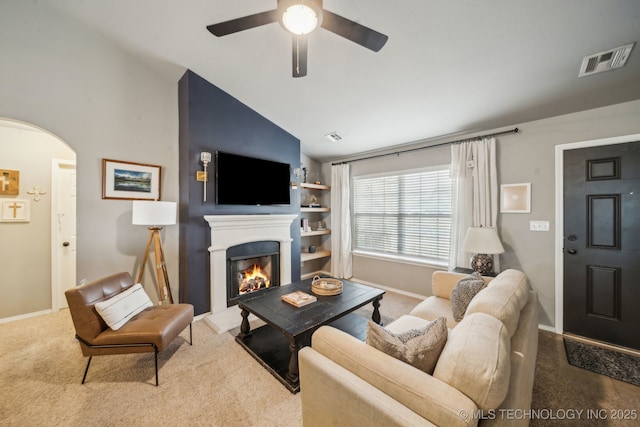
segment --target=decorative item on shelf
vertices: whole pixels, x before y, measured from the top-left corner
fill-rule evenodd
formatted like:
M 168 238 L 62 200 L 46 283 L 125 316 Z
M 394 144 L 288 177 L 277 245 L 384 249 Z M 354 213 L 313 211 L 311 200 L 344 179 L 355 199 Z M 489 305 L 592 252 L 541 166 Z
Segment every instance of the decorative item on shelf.
M 318 203 L 318 201 L 317 197 L 313 194 L 306 194 L 303 198 L 302 203 L 302 207 L 318 207 L 322 206 Z
M 302 232 L 306 232 L 311 231 L 308 218 L 302 218 L 301 221 L 301 230 Z
M 172 296 L 160 234 L 163 225 L 176 225 L 176 202 L 158 201 L 134 201 L 132 208 L 132 224 L 137 225 L 149 225 L 149 229 L 150 233 L 143 259 L 137 279 L 137 283 L 142 283 L 145 266 L 148 258 L 152 242 L 154 247 L 158 290 L 159 304 L 162 305 L 167 299 L 170 304 L 174 302 Z
M 325 221 L 318 221 L 317 224 L 316 230 L 319 231 L 325 231 L 326 229 L 326 225 Z
M 307 183 L 307 177 L 308 169 L 305 167 L 302 168 L 303 172 L 303 182 L 306 183 Z
M 462 250 L 466 252 L 475 253 L 471 259 L 471 269 L 482 274 L 492 273 L 493 267 L 493 260 L 491 254 L 499 254 L 505 252 L 495 228 L 481 227 L 469 227 L 462 245 Z
M 341 280 L 330 278 L 322 278 L 317 275 L 313 277 L 312 282 L 311 290 L 313 294 L 324 296 L 332 296 L 337 295 L 342 293 L 343 289 L 343 284 Z
M 320 172 L 315 172 L 313 177 L 312 182 L 317 185 L 321 185 L 321 177 Z
M 19 195 L 19 179 L 20 171 L 14 170 L 0 169 L 0 195 Z
M 212 158 L 211 153 L 207 152 L 200 152 L 200 161 L 203 165 L 203 171 L 196 171 L 196 180 L 199 182 L 203 182 L 203 202 L 206 202 L 207 190 L 206 190 L 208 178 L 207 168 L 209 163 L 210 163 Z
M 34 185 L 32 189 L 27 191 L 27 194 L 33 195 L 33 200 L 37 202 L 42 198 L 39 196 L 46 194 L 46 191 L 43 191 L 39 186 L 35 185 Z
M 308 248 L 308 252 L 311 253 L 315 253 L 316 251 L 316 247 L 314 245 L 310 245 Z

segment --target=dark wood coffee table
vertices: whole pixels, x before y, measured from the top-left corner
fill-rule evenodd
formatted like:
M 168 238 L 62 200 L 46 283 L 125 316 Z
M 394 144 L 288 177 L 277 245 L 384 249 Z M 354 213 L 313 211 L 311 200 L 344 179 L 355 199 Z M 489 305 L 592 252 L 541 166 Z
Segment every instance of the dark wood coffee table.
M 243 318 L 236 340 L 242 346 L 293 393 L 299 392 L 298 351 L 305 346 L 310 345 L 313 332 L 323 325 L 334 326 L 362 339 L 366 330 L 367 318 L 352 312 L 373 302 L 372 320 L 380 324 L 379 305 L 385 291 L 356 283 L 343 280 L 343 293 L 335 296 L 317 296 L 317 301 L 299 308 L 281 300 L 282 295 L 298 290 L 311 294 L 311 279 L 282 286 L 266 289 L 256 293 L 255 296 L 248 295 L 238 304 Z M 248 317 L 251 312 L 267 324 L 250 331 Z

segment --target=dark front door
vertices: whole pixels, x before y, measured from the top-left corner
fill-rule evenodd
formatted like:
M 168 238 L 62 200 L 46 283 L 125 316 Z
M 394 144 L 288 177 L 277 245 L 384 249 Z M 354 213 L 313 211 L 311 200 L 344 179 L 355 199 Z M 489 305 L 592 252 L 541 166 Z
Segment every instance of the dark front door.
M 564 331 L 570 333 L 631 348 L 640 349 L 640 141 L 606 146 L 564 151 Z

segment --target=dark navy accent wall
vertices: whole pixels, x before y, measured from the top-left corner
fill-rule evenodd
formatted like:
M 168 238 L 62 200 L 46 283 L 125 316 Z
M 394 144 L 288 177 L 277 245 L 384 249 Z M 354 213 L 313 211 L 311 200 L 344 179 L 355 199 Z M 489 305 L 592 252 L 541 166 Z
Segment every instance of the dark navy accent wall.
M 300 141 L 244 104 L 188 69 L 179 82 L 179 216 L 180 238 L 179 246 L 180 284 L 180 301 L 193 304 L 197 315 L 210 311 L 209 255 L 210 229 L 203 215 L 262 214 L 299 214 L 299 191 L 291 190 L 291 204 L 287 206 L 232 206 L 215 204 L 215 151 L 217 150 L 291 164 L 291 181 L 295 181 L 292 169 L 300 167 Z M 295 219 L 291 227 L 292 243 L 292 268 L 291 275 L 293 282 L 300 279 L 300 223 Z M 207 201 L 203 203 L 203 183 L 195 181 L 196 171 L 201 170 L 200 155 L 202 151 L 212 152 L 212 162 L 208 166 L 209 178 L 207 185 Z M 256 179 L 257 189 L 261 183 Z

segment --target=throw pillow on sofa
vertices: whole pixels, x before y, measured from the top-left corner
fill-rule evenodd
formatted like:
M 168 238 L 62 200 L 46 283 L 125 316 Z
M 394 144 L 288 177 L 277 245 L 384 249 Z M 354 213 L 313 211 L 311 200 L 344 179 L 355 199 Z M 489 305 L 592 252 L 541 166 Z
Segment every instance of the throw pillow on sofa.
M 468 306 L 471 301 L 480 291 L 486 287 L 486 284 L 482 277 L 478 272 L 476 272 L 459 280 L 451 291 L 450 301 L 451 307 L 455 321 L 460 322 L 464 316 Z
M 445 317 L 440 317 L 422 328 L 418 329 L 410 329 L 401 333 L 393 333 L 369 319 L 366 343 L 371 346 L 393 357 L 403 361 L 431 375 L 446 342 L 448 333 Z
M 148 307 L 153 305 L 141 284 L 135 284 L 128 289 L 120 293 L 105 301 L 99 302 L 95 304 L 95 309 L 105 322 L 112 330 L 116 330 L 120 328 L 125 324 L 133 317 Z

